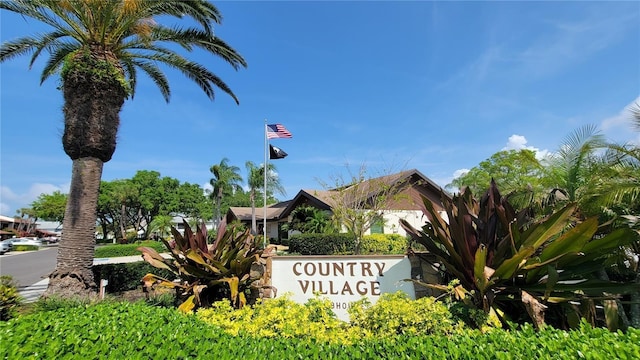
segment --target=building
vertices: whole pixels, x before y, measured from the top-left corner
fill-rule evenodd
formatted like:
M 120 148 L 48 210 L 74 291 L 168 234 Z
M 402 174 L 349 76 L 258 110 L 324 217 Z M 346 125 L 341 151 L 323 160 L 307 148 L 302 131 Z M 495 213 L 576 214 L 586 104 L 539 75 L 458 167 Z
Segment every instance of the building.
M 58 222 L 50 222 L 44 221 L 36 222 L 36 219 L 32 217 L 27 218 L 15 217 L 11 217 L 0 215 L 0 238 L 3 239 L 15 237 L 21 237 L 30 236 L 42 238 L 47 237 L 60 237 L 62 224 Z
M 326 190 L 300 190 L 293 199 L 268 206 L 266 210 L 267 237 L 271 239 L 287 238 L 289 234 L 282 232 L 282 225 L 291 221 L 290 215 L 295 208 L 302 206 L 310 206 L 332 213 L 335 206 L 348 206 L 353 203 L 353 208 L 366 209 L 367 202 L 384 192 L 386 200 L 384 208 L 380 214 L 383 219 L 379 224 L 374 224 L 365 234 L 379 233 L 407 235 L 398 222 L 403 219 L 419 229 L 427 220 L 423 213 L 422 208 L 421 195 L 430 200 L 438 211 L 444 211 L 441 202 L 441 196 L 450 196 L 443 189 L 417 170 L 413 169 L 394 174 L 371 179 L 349 186 Z M 252 217 L 252 207 L 231 207 L 226 215 L 227 224 L 238 220 L 250 228 Z M 263 234 L 262 228 L 264 221 L 264 207 L 255 207 L 255 216 L 258 226 L 258 233 Z

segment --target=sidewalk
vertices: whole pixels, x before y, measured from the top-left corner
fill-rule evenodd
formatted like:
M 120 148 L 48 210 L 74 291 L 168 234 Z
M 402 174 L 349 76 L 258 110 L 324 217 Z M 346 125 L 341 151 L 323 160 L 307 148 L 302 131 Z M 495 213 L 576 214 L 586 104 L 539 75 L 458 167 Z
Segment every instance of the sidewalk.
M 19 291 L 20 295 L 23 297 L 25 302 L 33 302 L 37 300 L 48 287 L 49 280 L 50 279 L 46 278 Z M 143 261 L 142 255 L 136 255 L 134 256 L 117 257 L 109 258 L 95 258 L 93 264 L 94 265 L 110 264 L 121 263 L 129 263 Z M 169 254 L 160 254 L 164 257 L 170 258 Z

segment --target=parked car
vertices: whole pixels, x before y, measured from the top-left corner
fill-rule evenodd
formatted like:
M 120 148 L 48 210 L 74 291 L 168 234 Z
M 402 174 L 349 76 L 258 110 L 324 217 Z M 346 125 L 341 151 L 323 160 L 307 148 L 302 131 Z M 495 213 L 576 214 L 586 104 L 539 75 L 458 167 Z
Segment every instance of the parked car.
M 11 239 L 7 239 L 0 242 L 0 243 L 5 244 L 8 246 L 9 250 L 11 250 L 13 245 L 13 241 L 17 239 L 18 238 L 13 238 Z
M 59 237 L 55 236 L 49 236 L 47 237 L 40 238 L 37 240 L 40 240 L 43 244 L 46 243 L 51 244 L 56 243 L 59 241 Z
M 11 238 L 13 239 L 8 239 L 4 241 L 10 242 L 12 247 L 14 247 L 18 245 L 28 245 L 35 246 L 39 247 L 42 246 L 42 242 L 36 239 L 28 238 Z
M 0 243 L 0 255 L 4 255 L 5 253 L 10 251 L 11 249 L 11 248 L 8 242 L 2 241 Z

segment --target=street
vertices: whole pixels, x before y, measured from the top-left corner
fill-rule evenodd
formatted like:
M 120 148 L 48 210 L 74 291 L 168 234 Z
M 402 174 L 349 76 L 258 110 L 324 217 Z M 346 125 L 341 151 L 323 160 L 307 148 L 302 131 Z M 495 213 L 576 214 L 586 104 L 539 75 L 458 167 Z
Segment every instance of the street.
M 14 252 L 10 252 L 0 256 L 0 275 L 10 275 L 18 283 L 20 290 L 44 279 L 55 269 L 57 252 L 57 246 L 53 247 L 44 247 L 37 251 L 25 252 L 26 253 Z

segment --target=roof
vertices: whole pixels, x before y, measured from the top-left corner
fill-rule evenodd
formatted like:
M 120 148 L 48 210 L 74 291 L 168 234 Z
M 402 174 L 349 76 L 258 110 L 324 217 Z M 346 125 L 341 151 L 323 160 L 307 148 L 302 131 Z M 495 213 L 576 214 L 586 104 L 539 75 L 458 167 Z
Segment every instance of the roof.
M 32 220 L 27 219 L 23 219 L 19 217 L 10 217 L 2 215 L 0 215 L 0 221 L 4 222 L 17 223 L 32 223 Z
M 287 201 L 267 206 L 267 220 L 272 220 L 279 219 L 280 216 L 290 202 L 291 201 Z M 230 207 L 229 210 L 238 220 L 243 221 L 250 221 L 252 218 L 252 207 Z M 255 214 L 256 220 L 264 220 L 264 207 L 255 207 Z
M 278 220 L 287 216 L 296 208 L 302 205 L 309 205 L 321 209 L 330 210 L 337 204 L 336 196 L 345 193 L 345 189 L 353 188 L 360 194 L 356 197 L 358 201 L 366 200 L 381 192 L 382 185 L 392 186 L 402 186 L 405 184 L 420 185 L 428 190 L 432 194 L 432 199 L 439 199 L 441 193 L 450 196 L 447 192 L 416 169 L 412 169 L 394 174 L 382 176 L 377 178 L 369 179 L 359 183 L 331 189 L 325 190 L 304 189 L 299 191 L 292 200 L 287 201 L 272 205 L 267 207 L 267 220 Z M 232 207 L 228 210 L 234 217 L 241 221 L 251 221 L 251 207 Z M 263 220 L 264 207 L 255 208 L 255 213 L 256 219 Z

